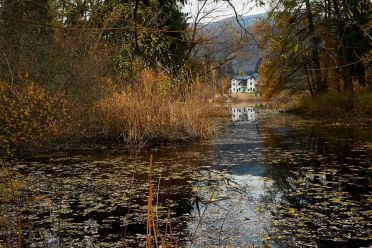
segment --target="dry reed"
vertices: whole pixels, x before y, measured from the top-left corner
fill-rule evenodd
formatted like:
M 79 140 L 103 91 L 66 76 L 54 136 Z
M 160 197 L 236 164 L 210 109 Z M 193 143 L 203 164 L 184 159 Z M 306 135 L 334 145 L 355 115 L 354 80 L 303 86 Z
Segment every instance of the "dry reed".
M 149 70 L 144 70 L 138 82 L 135 86 L 128 87 L 119 92 L 117 91 L 97 102 L 94 111 L 94 121 L 95 132 L 109 139 L 115 138 L 119 138 L 123 140 L 127 143 L 162 143 L 181 140 L 208 137 L 212 132 L 208 116 L 211 106 L 208 102 L 202 85 L 195 83 L 189 85 L 185 84 L 179 85 L 171 82 L 171 79 L 163 75 L 155 73 Z
M 158 224 L 155 220 L 155 216 L 153 208 L 153 190 L 152 179 L 151 170 L 152 172 L 153 158 L 151 154 L 150 159 L 149 168 L 150 166 L 149 184 L 148 203 L 147 210 L 146 233 L 146 248 L 151 248 L 154 244 L 156 248 L 158 248 L 160 242 L 161 247 L 168 248 L 174 247 L 178 247 L 178 243 L 174 241 L 172 230 L 171 218 L 170 214 L 170 210 L 168 210 L 168 213 L 164 235 L 162 235 L 159 229 Z

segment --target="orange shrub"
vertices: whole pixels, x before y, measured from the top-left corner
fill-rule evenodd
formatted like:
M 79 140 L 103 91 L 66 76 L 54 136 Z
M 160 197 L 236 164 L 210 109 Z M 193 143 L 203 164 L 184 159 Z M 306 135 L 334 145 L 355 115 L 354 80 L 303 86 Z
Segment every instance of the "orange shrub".
M 68 111 L 69 105 L 64 95 L 60 94 L 51 95 L 45 89 L 31 82 L 15 86 L 5 82 L 0 82 L 0 144 L 2 148 L 35 144 L 37 142 L 51 140 L 65 131 L 64 126 L 69 118 Z

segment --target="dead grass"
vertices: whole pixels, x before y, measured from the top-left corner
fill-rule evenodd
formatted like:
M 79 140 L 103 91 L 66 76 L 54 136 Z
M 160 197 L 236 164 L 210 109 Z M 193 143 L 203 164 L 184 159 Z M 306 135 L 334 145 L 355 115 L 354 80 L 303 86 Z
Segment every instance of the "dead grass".
M 160 232 L 158 224 L 155 220 L 155 215 L 153 201 L 153 195 L 152 174 L 151 176 L 152 171 L 153 159 L 151 154 L 149 166 L 150 167 L 149 184 L 148 202 L 147 209 L 146 232 L 146 248 L 157 247 L 169 248 L 178 247 L 178 241 L 174 240 L 172 229 L 172 222 L 170 214 L 170 209 L 168 209 L 168 213 L 164 235 Z
M 296 94 L 294 95 L 287 91 L 282 91 L 282 92 L 271 99 L 270 99 L 272 104 L 278 109 L 287 110 L 292 110 L 301 108 L 303 100 L 303 99 L 307 99 L 311 98 L 309 94 L 303 93 Z
M 112 82 L 101 90 L 101 96 L 96 101 L 78 104 L 63 93 L 53 94 L 40 85 L 33 83 L 22 84 L 14 86 L 8 83 L 0 82 L 0 151 L 9 148 L 27 150 L 44 149 L 43 144 L 51 149 L 54 144 L 79 144 L 93 141 L 120 142 L 126 144 L 147 145 L 186 141 L 196 139 L 206 138 L 212 135 L 213 131 L 210 117 L 217 115 L 215 105 L 208 99 L 212 98 L 210 89 L 198 81 L 186 82 L 181 79 L 173 79 L 163 73 L 156 73 L 148 69 L 143 69 L 140 73 L 138 80 L 133 80 L 130 86 L 118 86 L 129 84 Z
M 372 92 L 367 89 L 360 91 L 356 91 L 352 94 L 343 92 L 328 92 L 314 98 L 311 97 L 309 93 L 304 93 L 292 95 L 285 91 L 280 94 L 271 100 L 276 108 L 286 110 L 297 113 L 313 116 L 321 116 L 334 118 L 345 117 L 364 117 L 372 114 Z
M 172 83 L 170 78 L 162 74 L 157 74 L 149 70 L 144 70 L 141 74 L 140 79 L 135 86 L 128 87 L 120 91 L 115 91 L 110 95 L 98 101 L 94 107 L 93 121 L 96 133 L 109 139 L 118 138 L 127 143 L 137 143 L 166 142 L 189 139 L 208 137 L 213 132 L 208 118 L 212 109 L 212 105 L 208 101 L 202 86 L 196 82 L 189 84 L 176 84 Z
M 303 98 L 300 104 L 299 109 L 306 113 L 306 114 L 322 116 L 333 117 L 364 116 L 372 114 L 372 92 L 366 92 L 358 94 L 353 95 L 344 93 L 329 92 L 321 95 L 314 99 L 309 98 L 311 97 Z

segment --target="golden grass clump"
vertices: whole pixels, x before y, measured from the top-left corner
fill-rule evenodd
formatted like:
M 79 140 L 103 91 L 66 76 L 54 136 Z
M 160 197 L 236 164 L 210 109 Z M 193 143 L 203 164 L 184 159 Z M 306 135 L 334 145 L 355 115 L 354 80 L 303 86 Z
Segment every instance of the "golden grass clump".
M 128 143 L 136 143 L 165 142 L 204 137 L 211 135 L 211 127 L 208 117 L 209 111 L 211 107 L 205 96 L 205 91 L 201 85 L 197 83 L 187 84 L 180 84 L 172 83 L 170 78 L 164 74 L 151 72 L 153 71 L 146 69 L 141 72 L 139 79 L 135 85 L 126 88 L 119 92 L 115 92 L 97 102 L 94 108 L 94 126 L 99 128 L 98 132 L 108 138 L 117 138 L 119 137 Z

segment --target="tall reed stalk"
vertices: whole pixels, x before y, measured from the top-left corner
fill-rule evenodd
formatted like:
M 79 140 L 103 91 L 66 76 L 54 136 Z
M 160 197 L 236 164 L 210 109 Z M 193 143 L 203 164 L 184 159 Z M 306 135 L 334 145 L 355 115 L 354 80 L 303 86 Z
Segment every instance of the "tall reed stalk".
M 174 239 L 172 231 L 172 227 L 170 209 L 168 212 L 166 224 L 165 231 L 164 235 L 162 235 L 159 229 L 158 224 L 155 220 L 155 215 L 153 207 L 153 194 L 152 175 L 153 157 L 151 154 L 150 158 L 149 169 L 150 167 L 149 178 L 149 186 L 148 201 L 147 210 L 146 233 L 146 248 L 151 248 L 154 244 L 156 248 L 160 247 L 159 246 L 161 243 L 161 247 L 168 248 L 174 247 L 178 247 L 178 243 L 174 242 Z

